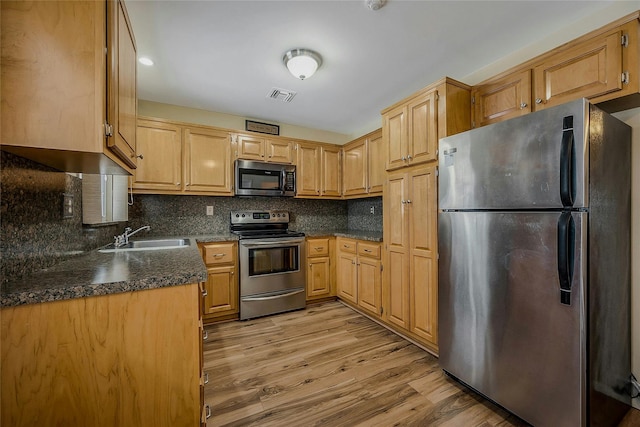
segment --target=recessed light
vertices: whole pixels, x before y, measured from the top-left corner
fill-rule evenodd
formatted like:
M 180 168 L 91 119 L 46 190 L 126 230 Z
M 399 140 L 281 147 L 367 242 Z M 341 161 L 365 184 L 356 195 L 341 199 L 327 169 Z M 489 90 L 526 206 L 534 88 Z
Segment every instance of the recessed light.
M 140 57 L 139 60 L 140 63 L 147 66 L 151 66 L 155 64 L 154 63 L 150 58 L 144 57 Z

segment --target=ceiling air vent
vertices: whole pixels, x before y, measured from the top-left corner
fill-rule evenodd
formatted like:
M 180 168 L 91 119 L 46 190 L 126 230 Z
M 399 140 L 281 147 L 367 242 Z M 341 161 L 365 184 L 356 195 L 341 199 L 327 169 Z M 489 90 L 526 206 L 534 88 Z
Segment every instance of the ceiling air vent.
M 289 90 L 274 87 L 270 91 L 267 97 L 285 102 L 291 102 L 295 96 L 296 92 Z

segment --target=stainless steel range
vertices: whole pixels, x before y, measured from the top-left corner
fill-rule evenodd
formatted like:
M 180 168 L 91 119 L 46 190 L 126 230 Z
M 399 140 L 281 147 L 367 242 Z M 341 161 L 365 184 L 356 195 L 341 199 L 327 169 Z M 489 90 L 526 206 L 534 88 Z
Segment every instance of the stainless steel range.
M 288 211 L 272 210 L 263 211 L 232 211 L 230 216 L 231 232 L 239 236 L 240 296 L 240 319 L 244 320 L 256 317 L 305 308 L 305 289 L 306 277 L 302 262 L 305 258 L 305 246 L 304 233 L 288 231 L 289 215 Z

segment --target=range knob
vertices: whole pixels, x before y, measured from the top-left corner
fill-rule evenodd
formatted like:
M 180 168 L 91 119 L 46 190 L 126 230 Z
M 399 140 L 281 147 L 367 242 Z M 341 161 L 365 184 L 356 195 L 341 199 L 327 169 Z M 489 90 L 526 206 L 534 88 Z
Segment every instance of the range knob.
M 238 214 L 234 215 L 238 218 L 240 215 Z
M 243 219 L 245 216 L 245 214 L 242 214 Z
M 275 217 L 277 215 L 273 213 L 272 212 L 272 217 Z

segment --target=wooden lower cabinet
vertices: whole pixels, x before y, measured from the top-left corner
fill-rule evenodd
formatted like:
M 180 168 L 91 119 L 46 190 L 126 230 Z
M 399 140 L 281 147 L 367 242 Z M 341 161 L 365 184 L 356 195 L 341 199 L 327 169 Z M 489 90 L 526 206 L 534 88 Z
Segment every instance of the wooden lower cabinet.
M 1 426 L 150 426 L 198 426 L 201 420 L 200 371 L 202 356 L 200 345 L 202 338 L 198 308 L 200 291 L 198 283 L 178 286 L 2 308 L 1 313 Z
M 236 242 L 217 242 L 215 243 L 200 243 L 200 248 L 208 273 L 208 279 L 203 284 L 204 291 L 203 296 L 202 316 L 205 323 L 209 323 L 218 320 L 226 320 L 238 317 L 239 309 L 238 265 L 237 256 L 238 247 Z
M 335 252 L 335 238 L 329 237 L 321 238 L 308 238 L 306 241 L 307 265 L 306 270 L 306 301 L 335 297 Z
M 354 305 L 375 317 L 380 317 L 382 305 L 381 299 L 382 285 L 382 264 L 380 260 L 380 243 L 341 238 L 337 238 L 337 281 L 338 297 Z

